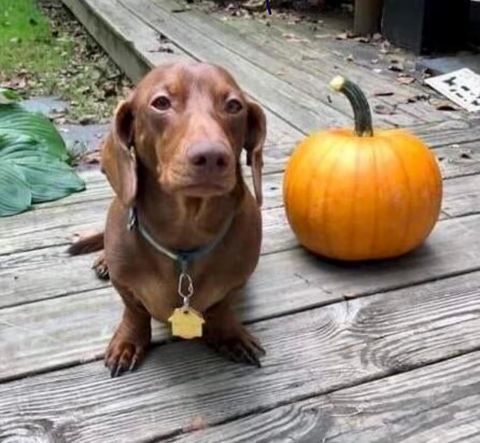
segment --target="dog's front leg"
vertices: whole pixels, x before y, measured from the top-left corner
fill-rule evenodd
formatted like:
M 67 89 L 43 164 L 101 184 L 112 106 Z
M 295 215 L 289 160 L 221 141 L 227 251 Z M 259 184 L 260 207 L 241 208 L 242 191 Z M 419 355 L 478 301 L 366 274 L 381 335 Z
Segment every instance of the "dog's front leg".
M 228 359 L 235 362 L 244 363 L 261 367 L 260 358 L 266 354 L 258 339 L 251 334 L 240 322 L 232 310 L 231 305 L 231 297 L 226 296 L 225 299 L 208 309 L 205 314 L 205 319 L 204 338 L 208 346 L 209 346 Z
M 112 377 L 118 376 L 125 372 L 134 370 L 137 365 L 144 356 L 151 341 L 151 317 L 145 308 L 139 303 L 135 301 L 132 294 L 115 284 L 116 289 L 121 295 L 125 305 L 122 319 L 115 332 L 107 348 L 105 356 L 105 366 L 109 368 Z

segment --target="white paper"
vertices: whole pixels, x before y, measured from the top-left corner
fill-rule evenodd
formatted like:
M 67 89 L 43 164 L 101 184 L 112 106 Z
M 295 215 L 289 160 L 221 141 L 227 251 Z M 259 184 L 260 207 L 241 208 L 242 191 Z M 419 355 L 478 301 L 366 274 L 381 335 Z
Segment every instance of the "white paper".
M 425 80 L 426 83 L 452 101 L 470 112 L 476 112 L 480 111 L 480 75 L 467 68 L 463 68 L 449 73 L 434 77 Z

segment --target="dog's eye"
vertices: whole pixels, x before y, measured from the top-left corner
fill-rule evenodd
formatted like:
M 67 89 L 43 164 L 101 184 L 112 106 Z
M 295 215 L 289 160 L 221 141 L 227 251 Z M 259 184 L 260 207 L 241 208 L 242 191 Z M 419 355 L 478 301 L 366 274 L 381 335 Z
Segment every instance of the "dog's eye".
M 235 99 L 231 99 L 226 102 L 225 106 L 225 110 L 226 112 L 231 114 L 235 114 L 241 111 L 243 107 L 242 103 L 239 100 Z
M 155 98 L 151 104 L 151 106 L 155 108 L 156 109 L 163 111 L 168 110 L 171 106 L 171 102 L 168 97 L 164 96 L 159 96 Z

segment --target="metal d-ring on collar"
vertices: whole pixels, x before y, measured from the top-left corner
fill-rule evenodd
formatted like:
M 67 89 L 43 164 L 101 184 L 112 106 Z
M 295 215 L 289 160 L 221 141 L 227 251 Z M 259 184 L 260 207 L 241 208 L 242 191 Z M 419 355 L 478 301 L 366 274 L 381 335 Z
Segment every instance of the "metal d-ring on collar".
M 187 271 L 189 265 L 194 261 L 207 255 L 215 249 L 222 241 L 232 225 L 235 214 L 231 214 L 227 222 L 214 240 L 208 244 L 192 250 L 172 250 L 163 246 L 157 242 L 140 222 L 135 207 L 129 208 L 127 228 L 131 231 L 136 227 L 143 238 L 158 252 L 166 256 L 176 262 L 179 266 L 180 272 L 178 282 L 178 293 L 183 301 L 183 307 L 188 309 L 190 299 L 193 295 L 194 291 L 193 280 Z

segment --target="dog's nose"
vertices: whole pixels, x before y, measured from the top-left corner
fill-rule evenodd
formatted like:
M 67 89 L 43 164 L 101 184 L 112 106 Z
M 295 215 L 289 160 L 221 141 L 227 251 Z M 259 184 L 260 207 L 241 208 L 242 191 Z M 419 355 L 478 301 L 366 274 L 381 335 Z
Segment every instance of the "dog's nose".
M 230 161 L 230 157 L 228 149 L 223 143 L 201 142 L 196 142 L 189 146 L 187 153 L 190 163 L 197 168 L 206 172 L 215 173 L 221 172 L 227 168 Z

